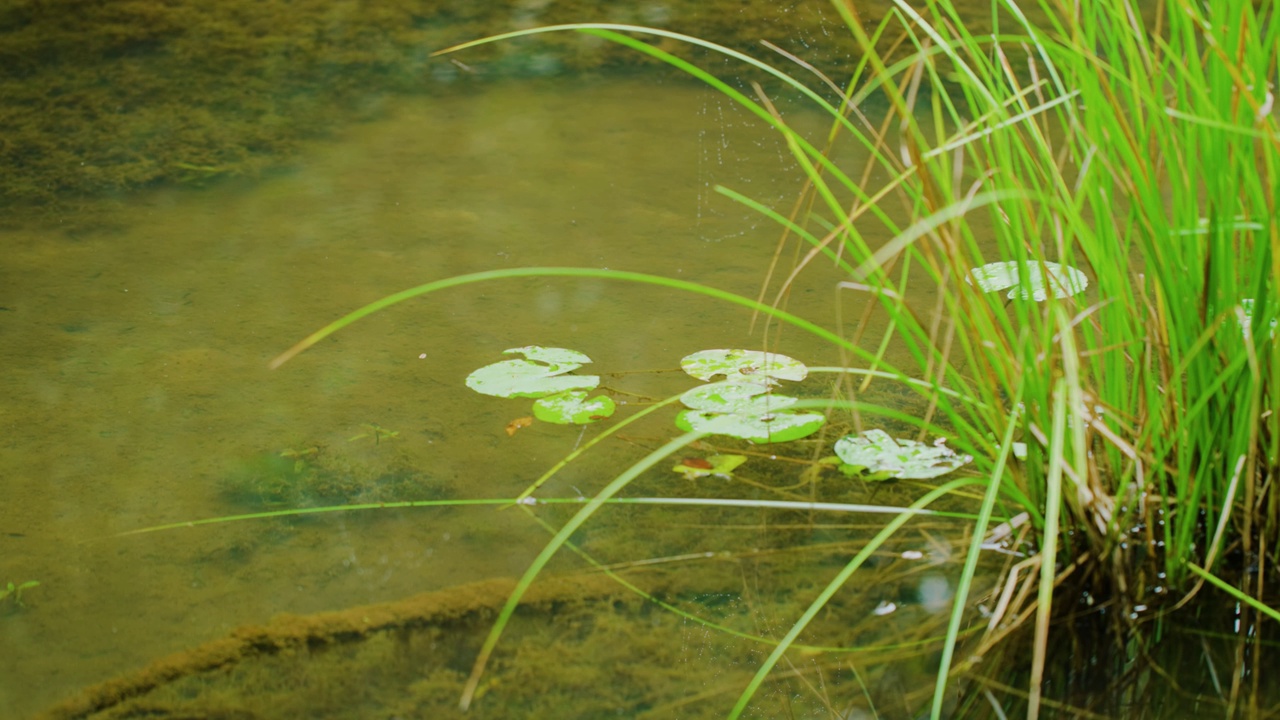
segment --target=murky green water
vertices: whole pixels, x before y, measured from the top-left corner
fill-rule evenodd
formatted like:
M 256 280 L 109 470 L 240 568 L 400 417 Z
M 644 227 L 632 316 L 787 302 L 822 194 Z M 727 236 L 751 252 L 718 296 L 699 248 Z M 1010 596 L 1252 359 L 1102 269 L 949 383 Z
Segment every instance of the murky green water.
M 0 507 L 1 582 L 40 581 L 0 622 L 0 715 L 22 718 L 82 687 L 283 612 L 302 614 L 384 601 L 523 571 L 548 535 L 521 513 L 490 508 L 394 510 L 224 524 L 123 537 L 116 534 L 157 524 L 280 507 L 247 500 L 239 482 L 293 450 L 335 472 L 408 478 L 431 497 L 510 497 L 598 430 L 535 425 L 509 437 L 504 426 L 529 412 L 526 403 L 479 396 L 462 386 L 465 375 L 511 347 L 538 344 L 577 348 L 593 357 L 601 373 L 652 371 L 605 378 L 609 387 L 660 398 L 690 386 L 676 370 L 680 357 L 703 348 L 760 345 L 746 312 L 705 298 L 636 285 L 567 279 L 512 280 L 457 288 L 407 302 L 359 323 L 273 372 L 267 361 L 322 324 L 380 296 L 438 278 L 486 269 L 547 265 L 605 267 L 668 275 L 754 296 L 778 241 L 775 227 L 712 191 L 721 182 L 785 210 L 800 183 L 779 139 L 713 92 L 685 84 L 632 80 L 494 82 L 475 92 L 395 101 L 374 121 L 347 127 L 305 148 L 297 163 L 259 181 L 150 191 L 88 205 L 58 225 L 7 230 L 2 299 L 5 501 Z M 781 520 L 749 511 L 715 516 L 713 533 L 706 518 L 667 512 L 603 516 L 593 546 L 605 562 L 628 562 L 684 553 L 749 553 Z M 666 417 L 590 454 L 556 477 L 544 495 L 589 494 L 673 432 Z M 834 270 L 806 274 L 790 297 L 790 310 L 828 323 L 835 315 Z M 647 476 L 638 494 L 761 494 L 745 485 L 699 489 L 666 471 Z M 777 349 L 816 365 L 839 363 L 833 349 L 788 330 Z M 800 469 L 757 458 L 745 476 L 767 485 L 797 484 Z M 812 519 L 792 539 L 798 545 L 850 541 L 863 531 L 814 529 Z M 838 566 L 827 553 L 799 553 L 819 588 Z M 797 611 L 761 604 L 757 618 L 779 632 Z M 374 442 L 370 424 L 398 434 Z M 743 575 L 739 591 L 759 582 Z

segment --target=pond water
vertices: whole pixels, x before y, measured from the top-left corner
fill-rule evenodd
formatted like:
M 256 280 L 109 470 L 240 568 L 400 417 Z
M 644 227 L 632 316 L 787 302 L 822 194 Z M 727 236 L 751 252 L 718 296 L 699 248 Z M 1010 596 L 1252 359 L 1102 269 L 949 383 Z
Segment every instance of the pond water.
M 502 350 L 532 344 L 573 348 L 588 354 L 619 398 L 637 406 L 693 386 L 678 369 L 680 357 L 709 347 L 762 347 L 746 310 L 692 294 L 628 283 L 564 278 L 515 279 L 455 288 L 405 302 L 357 323 L 274 371 L 267 362 L 320 325 L 381 296 L 436 279 L 482 270 L 536 266 L 604 267 L 680 277 L 754 298 L 775 251 L 778 227 L 713 191 L 723 183 L 785 212 L 800 191 L 800 178 L 779 138 L 719 95 L 690 83 L 624 78 L 492 82 L 468 91 L 388 101 L 375 118 L 306 146 L 294 163 L 258 180 L 156 189 L 86 204 L 51 223 L 6 230 L 3 299 L 5 499 L 0 508 L 1 582 L 39 581 L 0 616 L 0 716 L 26 717 L 81 688 L 282 613 L 305 614 L 379 603 L 523 572 L 549 535 L 525 513 L 491 506 L 396 509 L 243 521 L 119 536 L 149 526 L 297 506 L 414 499 L 510 498 L 600 429 L 536 424 L 508 436 L 507 423 L 529 414 L 528 402 L 480 396 L 462 385 L 469 371 L 502 358 Z M 659 584 L 691 612 L 728 602 L 743 629 L 779 637 L 880 521 L 749 510 L 705 512 L 657 509 L 604 511 L 576 540 L 602 563 L 638 564 L 679 555 Z M 907 561 L 886 550 L 883 587 L 841 593 L 849 627 L 899 606 L 904 628 L 879 620 L 878 639 L 901 636 L 938 612 L 956 571 L 949 540 L 961 525 L 937 522 L 913 528 L 901 541 L 925 558 Z M 687 480 L 662 465 L 636 482 L 631 495 L 900 502 L 920 488 L 883 489 L 834 477 L 807 484 L 803 464 L 769 459 L 766 447 L 733 480 Z M 699 714 L 726 712 L 749 675 L 719 675 L 715 631 L 671 614 L 666 656 L 701 669 L 671 692 Z M 676 432 L 667 413 L 584 456 L 555 477 L 539 497 L 588 495 Z M 831 326 L 836 313 L 835 271 L 821 266 L 800 277 L 787 309 Z M 815 365 L 839 365 L 834 348 L 789 329 L 771 347 Z M 892 696 L 930 688 L 913 658 L 893 672 L 862 668 Z M 811 688 L 796 704 L 816 713 L 860 707 L 861 690 L 846 682 L 828 698 Z M 553 575 L 587 567 L 571 555 L 551 564 Z M 569 515 L 550 507 L 537 513 L 557 526 Z M 807 382 L 806 393 L 821 396 L 830 377 Z M 822 121 L 795 111 L 794 122 L 818 130 Z M 790 691 L 769 696 L 770 717 Z M 473 658 L 481 636 L 473 635 L 462 647 Z

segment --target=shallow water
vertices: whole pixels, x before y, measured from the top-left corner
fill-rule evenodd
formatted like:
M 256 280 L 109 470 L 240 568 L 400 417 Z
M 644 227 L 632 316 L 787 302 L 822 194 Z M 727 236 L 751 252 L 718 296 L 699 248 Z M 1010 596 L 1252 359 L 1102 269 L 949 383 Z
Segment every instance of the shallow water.
M 382 295 L 440 278 L 487 269 L 563 265 L 621 269 L 686 278 L 754 298 L 779 236 L 775 226 L 712 191 L 721 182 L 776 208 L 787 209 L 801 185 L 779 139 L 718 95 L 695 86 L 638 80 L 495 82 L 478 91 L 391 101 L 377 120 L 345 128 L 305 149 L 296 163 L 262 180 L 156 190 L 87 206 L 58 226 L 7 230 L 2 311 L 5 502 L 0 507 L 1 581 L 40 581 L 0 621 L 0 715 L 22 718 L 83 686 L 282 612 L 305 613 L 355 606 L 523 571 L 547 534 L 519 513 L 490 508 L 390 510 L 285 520 L 256 520 L 117 537 L 136 528 L 277 507 L 236 503 L 230 483 L 286 452 L 317 448 L 327 467 L 410 473 L 432 492 L 451 497 L 512 498 L 554 462 L 599 431 L 538 424 L 507 437 L 506 423 L 528 413 L 527 402 L 478 396 L 463 386 L 464 376 L 512 347 L 535 344 L 576 348 L 595 358 L 595 372 L 663 371 L 606 378 L 606 385 L 653 398 L 690 386 L 676 370 L 681 356 L 708 347 L 759 347 L 747 311 L 705 298 L 641 285 L 560 278 L 510 280 L 459 287 L 409 301 L 363 320 L 272 372 L 266 363 L 312 330 Z M 542 492 L 549 495 L 588 494 L 673 431 L 668 418 L 573 464 Z M 805 275 L 791 295 L 789 310 L 829 323 L 833 316 L 835 272 L 821 267 Z M 744 540 L 718 536 L 691 548 L 672 538 L 632 548 L 600 545 L 610 562 L 633 561 L 668 553 L 741 549 Z M 835 350 L 789 329 L 776 349 L 817 365 L 839 364 Z M 672 474 L 649 481 L 645 493 L 686 482 Z M 374 438 L 370 424 L 399 434 Z M 782 472 L 757 459 L 760 475 Z

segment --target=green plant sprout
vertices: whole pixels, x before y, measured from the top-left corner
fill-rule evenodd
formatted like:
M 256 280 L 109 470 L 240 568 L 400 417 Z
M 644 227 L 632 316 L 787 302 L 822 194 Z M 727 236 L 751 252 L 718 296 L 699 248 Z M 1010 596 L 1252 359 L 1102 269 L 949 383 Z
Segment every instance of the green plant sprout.
M 280 452 L 279 457 L 294 460 L 293 471 L 300 474 L 308 465 L 308 459 L 312 459 L 318 456 L 321 450 L 319 446 L 312 446 L 300 449 L 287 449 Z
M 379 445 L 382 440 L 391 440 L 399 437 L 401 432 L 382 427 L 375 423 L 362 423 L 361 427 L 365 428 L 367 432 L 360 433 L 347 439 L 347 443 L 362 439 L 372 437 L 375 445 Z
M 33 580 L 29 580 L 19 584 L 10 581 L 4 589 L 0 591 L 0 606 L 6 603 L 18 608 L 26 608 L 23 598 L 24 592 L 40 585 L 41 583 Z

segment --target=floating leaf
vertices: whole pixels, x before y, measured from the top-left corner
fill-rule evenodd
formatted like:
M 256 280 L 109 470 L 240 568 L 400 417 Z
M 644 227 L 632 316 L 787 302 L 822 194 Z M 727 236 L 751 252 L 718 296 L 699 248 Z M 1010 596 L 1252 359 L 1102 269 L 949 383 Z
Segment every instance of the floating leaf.
M 1239 231 L 1258 231 L 1267 229 L 1264 224 L 1250 220 L 1244 216 L 1235 216 L 1231 221 L 1221 222 L 1211 227 L 1209 218 L 1199 218 L 1194 229 L 1185 229 L 1170 231 L 1170 235 L 1176 236 L 1199 235 L 1214 233 L 1223 233 Z
M 560 348 L 546 348 L 535 345 L 505 350 L 503 354 L 522 354 L 526 359 L 502 361 L 485 366 L 471 373 L 466 380 L 467 387 L 483 394 L 506 398 L 519 397 L 539 398 L 575 389 L 591 390 L 599 385 L 599 376 L 578 376 L 564 375 L 591 361 L 586 355 L 576 351 Z
M 739 349 L 715 349 L 697 352 L 682 358 L 681 368 L 691 376 L 704 381 L 709 381 L 717 375 L 724 375 L 727 381 L 744 380 L 771 383 L 777 380 L 803 380 L 807 375 L 807 368 L 804 363 L 781 354 Z
M 673 471 L 685 475 L 688 479 L 692 480 L 708 476 L 716 476 L 729 479 L 736 468 L 746 462 L 747 457 L 740 455 L 715 455 L 708 458 L 686 458 L 674 467 Z
M 988 293 L 1012 288 L 1006 297 L 1012 298 L 1033 299 L 1038 302 L 1046 300 L 1050 292 L 1057 298 L 1069 297 L 1083 292 L 1089 285 L 1088 277 L 1077 269 L 1054 262 L 1026 262 L 1027 274 L 1025 287 L 1021 281 L 1020 262 L 1011 261 L 990 263 L 972 270 L 966 280 Z
M 683 430 L 704 432 L 740 438 L 759 444 L 790 441 L 812 434 L 826 421 L 822 413 L 794 411 L 785 409 L 797 402 L 795 398 L 769 393 L 769 386 L 760 382 L 725 381 L 698 386 L 681 395 L 681 401 L 691 409 L 681 412 L 676 419 L 676 426 Z
M 686 410 L 677 415 L 676 426 L 686 432 L 695 431 L 744 439 L 757 444 L 787 442 L 808 436 L 821 427 L 826 420 L 822 413 L 791 411 L 781 411 L 765 415 L 747 415 L 725 414 L 692 410 Z
M 573 367 L 564 367 L 565 371 L 571 370 L 584 364 L 588 364 L 593 361 L 584 354 L 574 350 L 562 348 L 552 348 L 537 346 L 526 346 L 524 347 L 505 350 L 504 354 L 518 353 L 524 355 L 527 359 L 555 366 L 564 366 L 573 365 Z
M 675 420 L 677 427 L 687 432 L 694 431 L 739 438 L 758 444 L 787 442 L 808 436 L 820 428 L 825 421 L 825 416 L 819 413 L 784 411 L 767 416 L 733 415 L 686 410 L 680 413 Z
M 841 460 L 848 465 L 865 468 L 872 473 L 888 472 L 895 477 L 909 479 L 923 479 L 936 477 L 950 472 L 972 461 L 972 456 L 959 455 L 944 445 L 945 439 L 940 438 L 933 446 L 910 440 L 896 440 L 883 431 L 873 428 L 859 435 L 849 435 L 836 442 L 834 449 Z
M 521 429 L 532 425 L 534 418 L 529 416 L 520 417 L 513 420 L 505 426 L 505 430 L 508 436 L 513 436 Z
M 691 409 L 711 412 L 755 415 L 764 414 L 784 408 L 795 403 L 795 398 L 769 393 L 769 386 L 760 382 L 725 381 L 701 385 L 685 392 L 681 397 L 681 402 Z
M 1255 310 L 1255 299 L 1245 298 L 1240 301 L 1240 305 L 1242 312 L 1242 316 L 1240 319 L 1241 329 L 1246 338 L 1251 337 L 1253 317 Z M 1279 323 L 1280 319 L 1273 318 L 1270 322 L 1270 333 L 1273 337 Z
M 533 404 L 534 415 L 537 419 L 557 424 L 574 424 L 583 425 L 607 418 L 614 413 L 616 406 L 612 399 L 603 395 L 588 399 L 586 390 L 571 390 L 538 399 Z

